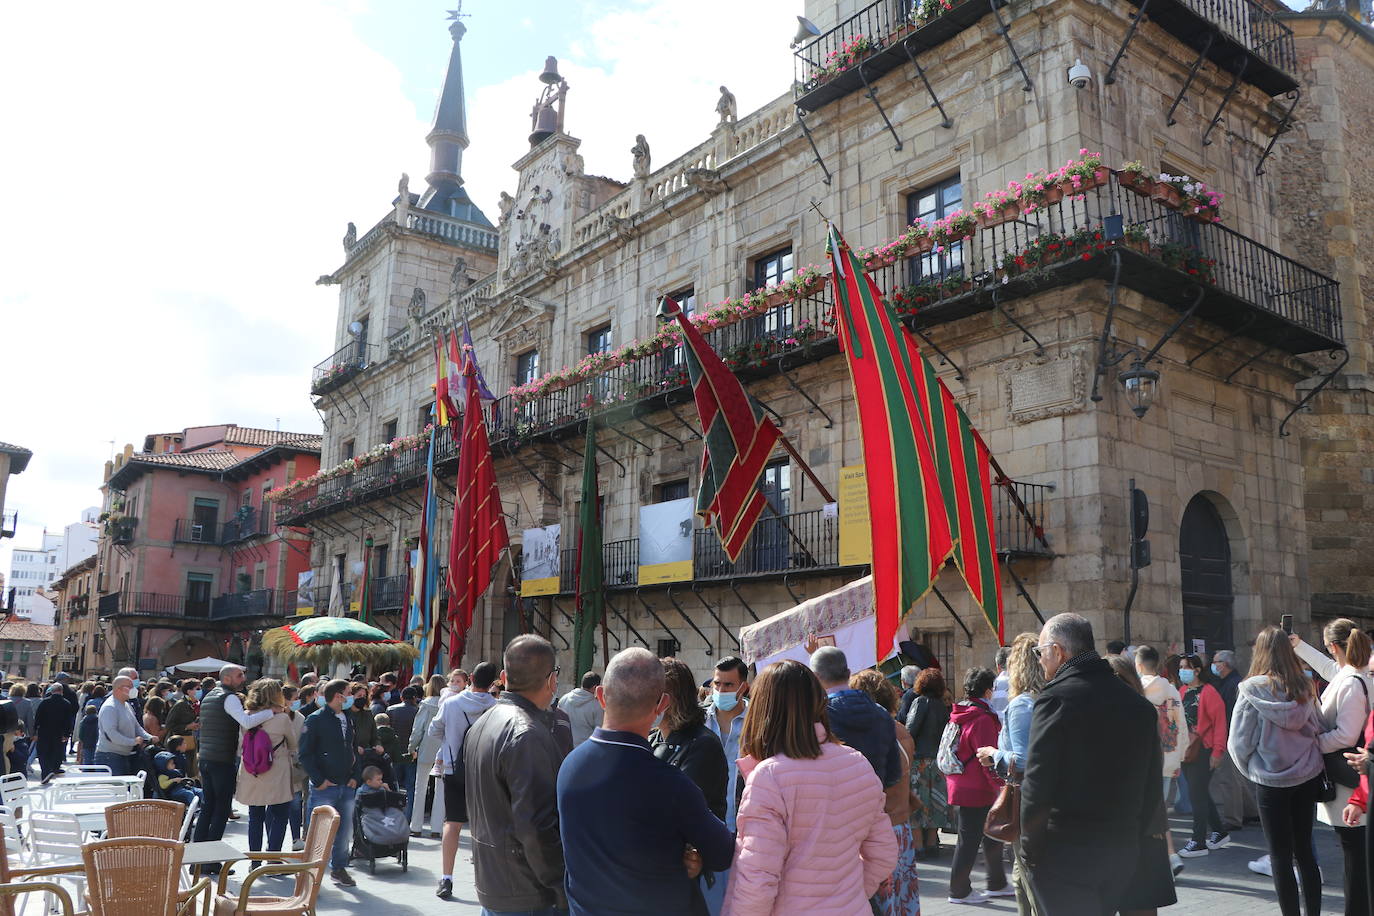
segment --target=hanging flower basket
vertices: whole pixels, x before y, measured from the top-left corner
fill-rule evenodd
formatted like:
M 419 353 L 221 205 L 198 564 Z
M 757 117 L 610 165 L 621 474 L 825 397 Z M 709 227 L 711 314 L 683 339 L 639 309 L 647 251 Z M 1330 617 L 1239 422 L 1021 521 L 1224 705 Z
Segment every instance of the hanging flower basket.
M 1212 223 L 1220 221 L 1217 209 L 1213 207 L 1199 204 L 1193 201 L 1189 201 L 1185 209 L 1185 215 L 1191 219 L 1200 223 Z
M 1124 170 L 1118 174 L 1120 184 L 1139 195 L 1148 197 L 1152 194 L 1155 182 L 1141 171 Z
M 1164 182 L 1155 182 L 1152 189 L 1151 198 L 1157 202 L 1173 209 L 1179 209 L 1182 203 L 1182 196 L 1178 189 Z
M 1043 204 L 1050 205 L 1058 203 L 1064 198 L 1064 191 L 1061 185 L 1053 185 L 1045 189 L 1043 193 Z

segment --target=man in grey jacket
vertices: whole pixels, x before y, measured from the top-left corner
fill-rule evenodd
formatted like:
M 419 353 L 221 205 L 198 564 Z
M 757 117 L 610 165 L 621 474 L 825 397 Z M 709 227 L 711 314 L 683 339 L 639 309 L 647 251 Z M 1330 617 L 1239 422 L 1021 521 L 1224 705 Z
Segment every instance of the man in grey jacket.
M 127 676 L 118 676 L 113 682 L 109 700 L 102 705 L 98 714 L 99 731 L 94 763 L 108 765 L 113 775 L 128 775 L 131 758 L 145 742 L 153 740 L 153 736 L 143 729 L 129 701 L 134 682 Z
M 601 677 L 594 672 L 587 672 L 582 677 L 580 687 L 570 691 L 559 700 L 558 706 L 570 719 L 574 748 L 589 739 L 594 729 L 602 725 L 604 711 L 594 694 L 595 688 L 601 684 Z
M 464 773 L 457 772 L 457 765 L 463 758 L 463 746 L 466 735 L 472 724 L 496 702 L 489 691 L 498 674 L 496 664 L 483 661 L 474 668 L 467 688 L 446 697 L 428 728 L 428 735 L 441 741 L 437 756 L 437 766 L 442 770 L 444 785 L 443 803 L 445 811 L 441 857 L 442 871 L 436 896 L 445 900 L 452 895 L 452 874 L 463 826 L 468 820 Z

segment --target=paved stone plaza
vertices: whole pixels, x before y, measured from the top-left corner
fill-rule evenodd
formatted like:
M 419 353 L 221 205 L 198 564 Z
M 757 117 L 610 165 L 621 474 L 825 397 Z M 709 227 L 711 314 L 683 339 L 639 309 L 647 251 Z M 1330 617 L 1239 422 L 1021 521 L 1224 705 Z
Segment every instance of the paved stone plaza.
M 439 876 L 439 840 L 426 837 L 411 840 L 409 872 L 404 874 L 394 859 L 378 862 L 376 875 L 370 875 L 365 865 L 350 869 L 358 883 L 356 888 L 344 889 L 329 883 L 322 893 L 318 912 L 323 916 L 385 912 L 401 914 L 440 912 L 460 916 L 480 913 L 475 894 L 468 842 L 466 833 L 454 876 L 454 898 L 444 903 L 432 895 Z M 1246 863 L 1262 854 L 1263 836 L 1257 824 L 1251 824 L 1233 834 L 1233 844 L 1204 858 L 1190 860 L 1178 883 L 1179 904 L 1168 911 L 1227 916 L 1274 911 L 1274 898 L 1271 879 L 1248 871 Z M 949 905 L 945 897 L 952 846 L 948 845 L 939 862 L 921 864 L 923 916 L 941 916 L 983 911 L 1015 914 L 1015 901 L 1004 898 L 976 908 Z M 1318 854 L 1326 879 L 1322 912 L 1341 912 L 1341 855 L 1333 831 L 1319 824 L 1316 830 Z M 246 813 L 244 818 L 230 823 L 225 840 L 246 847 Z M 1176 816 L 1172 822 L 1176 845 L 1187 841 L 1188 820 Z M 975 886 L 980 886 L 981 865 L 975 869 Z M 946 835 L 945 842 L 951 845 L 954 837 Z

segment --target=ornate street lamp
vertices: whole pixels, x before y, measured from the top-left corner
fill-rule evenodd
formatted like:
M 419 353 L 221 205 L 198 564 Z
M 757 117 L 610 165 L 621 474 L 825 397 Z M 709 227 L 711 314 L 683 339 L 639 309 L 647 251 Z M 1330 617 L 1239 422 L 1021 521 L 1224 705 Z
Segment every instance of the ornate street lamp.
M 1143 360 L 1137 358 L 1129 369 L 1120 373 L 1119 378 L 1124 388 L 1127 401 L 1137 418 L 1143 418 L 1154 402 L 1157 394 L 1160 373 L 1147 367 Z

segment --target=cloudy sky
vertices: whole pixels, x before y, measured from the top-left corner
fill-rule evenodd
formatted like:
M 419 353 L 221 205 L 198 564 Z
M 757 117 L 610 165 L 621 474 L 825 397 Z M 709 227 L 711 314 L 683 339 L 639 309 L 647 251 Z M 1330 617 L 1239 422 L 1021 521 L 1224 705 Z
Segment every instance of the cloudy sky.
M 457 0 L 244 0 L 233 4 L 153 0 L 0 4 L 0 121 L 6 129 L 0 152 L 0 326 L 5 374 L 0 439 L 33 449 L 30 468 L 10 482 L 6 508 L 20 511 L 20 536 L 0 543 L 0 572 L 8 573 L 11 547 L 37 545 L 42 527 L 60 528 L 98 500 L 102 466 L 113 450 L 153 432 L 221 422 L 305 431 L 321 428 L 308 399 L 309 369 L 331 352 L 335 292 L 313 282 L 339 265 L 346 221 L 365 229 L 384 214 L 403 170 L 420 190 L 429 157 L 424 141 L 451 45 L 444 14 Z M 646 133 L 659 165 L 703 140 L 715 122 L 717 86 L 727 84 L 746 113 L 788 89 L 792 71 L 787 43 L 802 0 L 565 0 L 524 3 L 466 0 L 464 55 L 471 141 L 463 171 L 471 194 L 494 220 L 500 190 L 514 190 L 513 161 L 527 149 L 528 117 L 545 56 L 555 54 L 570 85 L 567 130 L 582 139 L 587 171 L 629 179 L 634 134 Z

